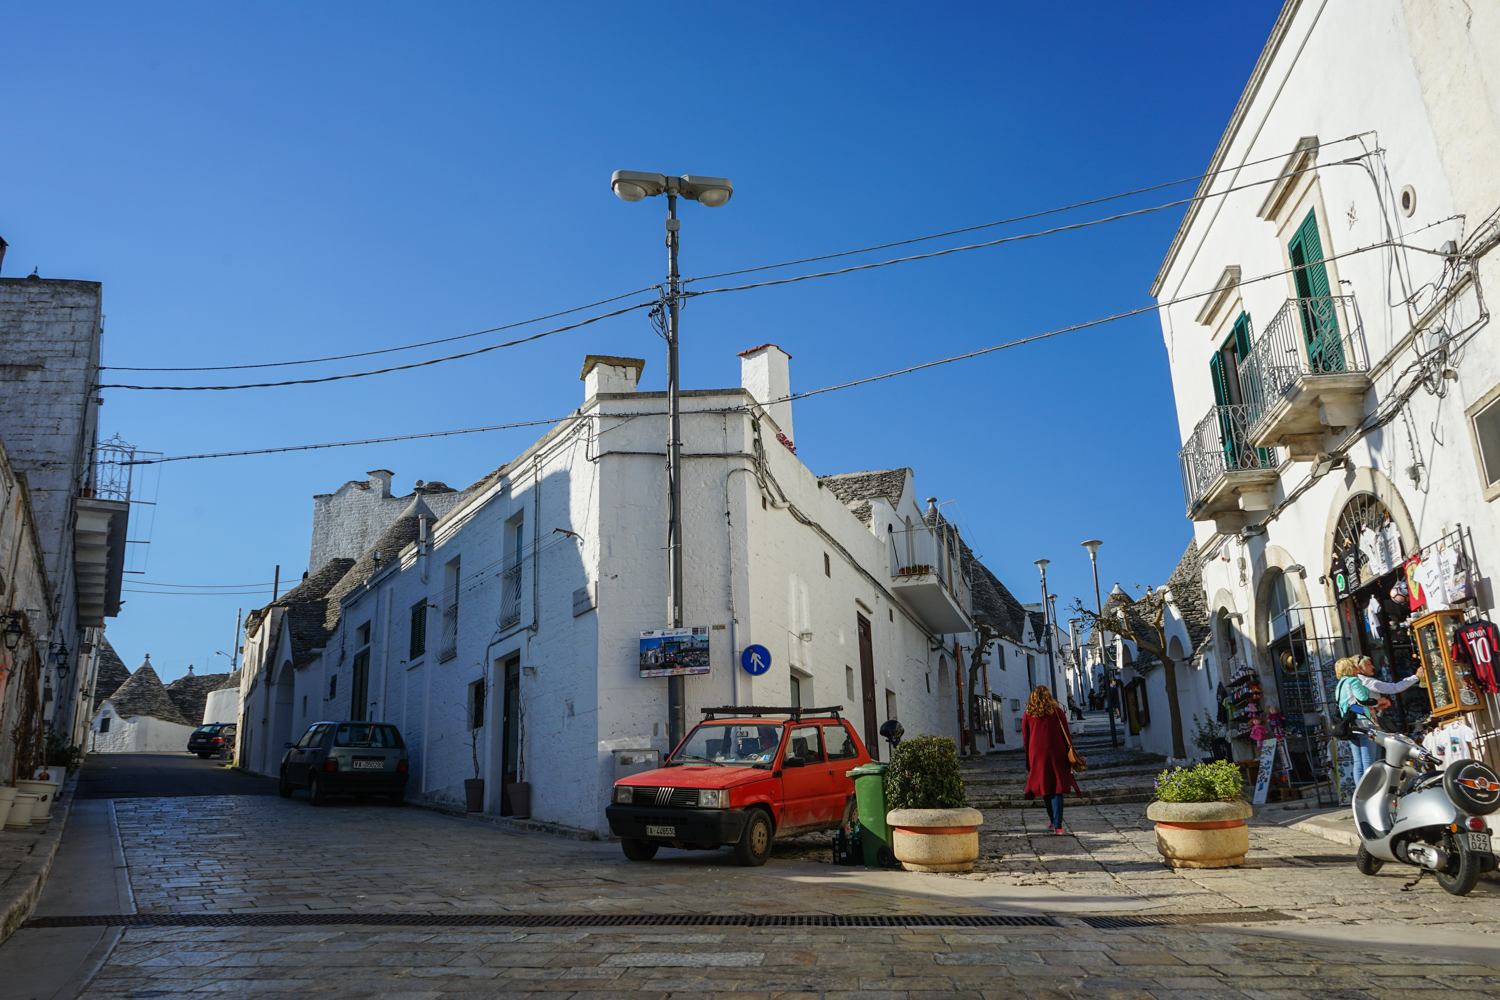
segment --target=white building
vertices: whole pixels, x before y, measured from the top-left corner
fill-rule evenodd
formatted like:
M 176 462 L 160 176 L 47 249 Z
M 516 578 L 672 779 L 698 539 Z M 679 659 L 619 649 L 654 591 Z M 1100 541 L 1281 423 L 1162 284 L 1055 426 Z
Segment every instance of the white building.
M 186 751 L 187 741 L 197 724 L 183 717 L 147 657 L 134 673 L 101 703 L 95 715 L 86 749 L 90 752 L 115 753 Z
M 1294 781 L 1327 768 L 1323 697 L 1333 657 L 1368 652 L 1386 676 L 1410 675 L 1418 663 L 1409 622 L 1426 612 L 1394 598 L 1407 559 L 1445 557 L 1450 573 L 1437 598 L 1471 616 L 1493 616 L 1492 575 L 1500 553 L 1494 502 L 1500 495 L 1500 344 L 1481 293 L 1500 279 L 1500 169 L 1500 9 L 1493 4 L 1404 0 L 1288 0 L 1247 84 L 1155 281 L 1184 447 L 1180 453 L 1188 516 L 1194 523 L 1212 632 L 1200 655 L 1219 683 L 1259 689 L 1255 711 L 1234 723 L 1236 756 L 1251 755 L 1254 720 L 1272 727 L 1278 715 L 1290 740 Z M 1495 697 L 1476 696 L 1463 714 L 1480 734 L 1496 729 Z M 1410 722 L 1433 707 L 1421 687 L 1403 702 Z
M 328 559 L 287 596 L 249 616 L 241 692 L 240 759 L 254 770 L 275 774 L 285 744 L 318 719 L 366 717 L 398 724 L 411 750 L 411 797 L 450 807 L 462 802 L 463 779 L 486 777 L 486 812 L 509 814 L 508 783 L 527 782 L 533 818 L 602 833 L 615 749 L 668 748 L 667 680 L 641 675 L 640 634 L 669 626 L 665 548 L 665 393 L 635 391 L 641 360 L 590 356 L 584 365 L 584 405 L 518 456 L 462 492 L 443 489 L 441 513 L 420 489 L 378 517 L 360 500 L 358 531 L 341 531 L 337 505 L 321 501 L 313 550 Z M 952 649 L 973 630 L 964 548 L 953 526 L 927 515 L 917 501 L 910 469 L 817 478 L 795 455 L 791 404 L 773 401 L 789 395 L 789 356 L 772 344 L 742 354 L 742 388 L 682 393 L 685 624 L 708 630 L 708 672 L 685 678 L 687 725 L 706 707 L 729 705 L 841 705 L 879 755 L 878 724 L 898 717 L 909 732 L 956 734 L 959 705 Z M 752 643 L 770 651 L 770 671 L 754 677 L 740 666 L 740 653 Z M 389 473 L 379 469 L 360 496 L 389 497 Z

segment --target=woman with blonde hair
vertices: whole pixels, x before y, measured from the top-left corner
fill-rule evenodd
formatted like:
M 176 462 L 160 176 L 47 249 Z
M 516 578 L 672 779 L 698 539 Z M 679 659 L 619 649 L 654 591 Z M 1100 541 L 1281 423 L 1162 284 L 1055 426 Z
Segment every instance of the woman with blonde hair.
M 1051 833 L 1062 835 L 1066 833 L 1063 824 L 1064 795 L 1069 789 L 1082 796 L 1069 763 L 1071 735 L 1066 716 L 1046 685 L 1037 685 L 1030 694 L 1023 719 L 1022 734 L 1028 769 L 1028 778 L 1024 794 L 1027 800 L 1042 796 L 1047 804 Z
M 1336 660 L 1334 673 L 1337 678 L 1335 696 L 1338 718 L 1342 719 L 1353 705 L 1367 706 L 1366 711 L 1376 705 L 1377 699 L 1365 685 L 1358 669 L 1358 659 L 1345 657 Z M 1375 746 L 1371 739 L 1356 731 L 1350 738 L 1353 782 L 1357 785 L 1374 760 Z

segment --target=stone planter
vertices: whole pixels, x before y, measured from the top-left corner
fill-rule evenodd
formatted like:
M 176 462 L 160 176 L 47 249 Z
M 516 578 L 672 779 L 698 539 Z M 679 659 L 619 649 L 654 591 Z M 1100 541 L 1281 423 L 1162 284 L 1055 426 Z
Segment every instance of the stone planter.
M 472 813 L 482 812 L 484 808 L 484 790 L 485 784 L 483 779 L 464 779 L 464 786 L 467 812 Z
M 12 807 L 17 790 L 14 786 L 8 786 L 0 785 L 0 827 L 3 827 L 5 821 L 8 817 L 9 809 Z
M 511 807 L 511 817 L 518 819 L 525 819 L 530 817 L 530 803 L 531 787 L 529 782 L 517 782 L 506 785 Z
M 1216 868 L 1242 865 L 1249 846 L 1248 828 L 1244 821 L 1254 813 L 1252 807 L 1242 800 L 1190 803 L 1153 801 L 1147 808 L 1147 818 L 1156 822 L 1157 849 L 1170 866 L 1180 868 Z
M 48 820 L 51 806 L 60 787 L 61 782 L 39 779 L 17 780 L 17 791 L 29 792 L 38 796 L 32 815 L 31 822 L 37 824 L 43 824 Z
M 982 812 L 971 808 L 951 809 L 899 809 L 888 812 L 886 822 L 892 839 L 891 846 L 894 854 L 907 870 L 929 872 L 970 871 L 978 855 L 978 828 L 983 822 Z
M 8 830 L 19 830 L 28 829 L 31 825 L 30 820 L 39 796 L 33 793 L 18 790 L 15 794 L 13 803 L 7 813 L 4 828 Z

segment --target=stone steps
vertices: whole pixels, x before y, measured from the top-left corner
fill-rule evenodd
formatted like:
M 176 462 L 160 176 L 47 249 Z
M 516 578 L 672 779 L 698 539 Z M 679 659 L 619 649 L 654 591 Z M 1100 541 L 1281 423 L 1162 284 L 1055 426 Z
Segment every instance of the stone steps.
M 1120 747 L 1111 747 L 1107 716 L 1099 713 L 1087 717 L 1084 723 L 1074 723 L 1073 743 L 1078 752 L 1089 760 L 1089 769 L 1080 776 L 1084 804 L 1091 805 L 1149 802 L 1154 796 L 1154 779 L 1166 766 L 1164 757 L 1125 746 L 1123 729 L 1119 731 Z M 1024 789 L 1027 776 L 1024 755 L 1018 746 L 963 762 L 962 773 L 970 805 L 982 809 L 1041 807 L 1041 800 L 1025 800 Z M 1077 803 L 1078 799 L 1070 794 L 1069 803 Z

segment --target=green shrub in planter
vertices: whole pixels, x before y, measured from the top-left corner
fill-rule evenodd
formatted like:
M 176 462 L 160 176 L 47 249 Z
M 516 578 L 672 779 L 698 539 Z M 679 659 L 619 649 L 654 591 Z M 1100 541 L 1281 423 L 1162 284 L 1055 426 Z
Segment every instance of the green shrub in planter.
M 1160 772 L 1154 784 L 1157 802 L 1200 802 L 1233 801 L 1242 798 L 1243 788 L 1241 772 L 1233 763 L 1226 761 L 1212 761 L 1198 764 L 1190 768 L 1175 768 Z
M 967 799 L 960 771 L 957 746 L 950 737 L 919 735 L 905 740 L 896 746 L 884 776 L 887 809 L 946 809 L 967 807 Z

